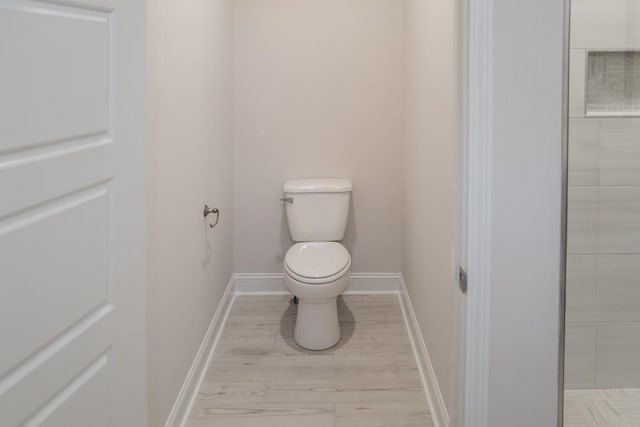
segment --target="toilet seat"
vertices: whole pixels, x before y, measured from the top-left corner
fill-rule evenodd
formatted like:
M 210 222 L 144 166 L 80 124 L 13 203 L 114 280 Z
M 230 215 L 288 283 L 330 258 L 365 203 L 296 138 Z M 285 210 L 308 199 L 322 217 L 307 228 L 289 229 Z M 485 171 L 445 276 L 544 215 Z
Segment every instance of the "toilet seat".
M 292 271 L 285 265 L 285 272 L 288 276 L 297 281 L 303 283 L 307 285 L 322 285 L 334 282 L 338 280 L 345 275 L 349 271 L 351 266 L 351 262 L 350 261 L 346 267 L 343 270 L 336 274 L 325 278 L 315 279 L 304 277 L 299 275 Z
M 344 246 L 337 242 L 303 242 L 295 245 L 290 248 L 285 256 L 284 265 L 285 271 L 293 278 L 301 282 L 309 284 L 322 284 L 331 282 L 337 280 L 349 271 L 351 263 L 351 258 L 348 252 Z

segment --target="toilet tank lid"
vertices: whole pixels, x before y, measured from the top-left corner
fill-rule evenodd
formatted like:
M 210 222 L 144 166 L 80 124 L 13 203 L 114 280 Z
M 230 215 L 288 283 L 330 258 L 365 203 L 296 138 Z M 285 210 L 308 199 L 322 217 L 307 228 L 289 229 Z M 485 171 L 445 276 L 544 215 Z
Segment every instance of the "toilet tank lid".
M 284 193 L 329 193 L 352 192 L 352 182 L 348 179 L 327 179 L 323 178 L 321 179 L 312 179 L 290 180 L 285 183 L 284 188 Z

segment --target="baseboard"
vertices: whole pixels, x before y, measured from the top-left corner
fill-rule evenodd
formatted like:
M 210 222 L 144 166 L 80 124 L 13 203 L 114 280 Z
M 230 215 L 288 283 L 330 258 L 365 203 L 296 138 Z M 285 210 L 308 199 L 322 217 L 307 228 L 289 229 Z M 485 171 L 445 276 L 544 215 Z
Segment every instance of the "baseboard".
M 186 423 L 190 411 L 198 391 L 204 378 L 206 371 L 227 318 L 235 296 L 234 283 L 234 278 L 232 277 L 227 286 L 198 351 L 164 427 L 183 427 Z
M 352 273 L 350 277 L 350 281 L 347 289 L 344 293 L 345 295 L 370 294 L 396 294 L 400 291 L 401 273 Z M 234 274 L 235 291 L 237 295 L 289 295 L 290 293 L 284 283 L 284 276 L 281 272 L 276 274 Z
M 441 392 L 438 383 L 423 336 L 420 330 L 416 315 L 414 310 L 403 278 L 401 276 L 399 296 L 403 313 L 410 339 L 413 348 L 423 384 L 426 392 L 434 427 L 448 427 L 450 422 L 448 412 Z

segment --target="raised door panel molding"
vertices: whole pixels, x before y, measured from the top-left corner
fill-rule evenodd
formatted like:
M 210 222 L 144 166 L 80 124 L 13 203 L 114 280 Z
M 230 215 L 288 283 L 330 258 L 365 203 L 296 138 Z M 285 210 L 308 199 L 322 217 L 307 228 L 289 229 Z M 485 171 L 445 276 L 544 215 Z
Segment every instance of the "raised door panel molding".
M 102 185 L 95 188 L 68 196 L 43 207 L 38 207 L 0 222 L 0 257 L 3 261 L 3 267 L 0 271 L 0 311 L 4 319 L 0 324 L 0 336 L 12 337 L 0 354 L 0 377 L 12 370 L 16 365 L 35 352 L 45 343 L 50 346 L 55 338 L 77 325 L 78 321 L 109 302 L 109 229 L 108 220 L 109 200 L 108 187 Z M 15 328 L 21 329 L 19 334 L 10 333 Z
M 109 129 L 110 75 L 110 17 L 108 13 L 92 9 L 64 6 L 42 2 L 2 0 L 0 4 L 0 26 L 5 34 L 12 34 L 11 43 L 0 42 L 0 55 L 3 59 L 0 92 L 5 99 L 20 100 L 9 104 L 0 102 L 0 114 L 3 118 L 0 128 L 0 154 L 75 140 L 93 139 L 106 136 Z
M 108 355 L 104 354 L 94 361 L 74 378 L 71 382 L 64 386 L 57 395 L 25 422 L 25 426 L 57 427 L 62 426 L 79 426 L 108 427 L 109 395 L 109 379 L 108 375 L 109 363 Z

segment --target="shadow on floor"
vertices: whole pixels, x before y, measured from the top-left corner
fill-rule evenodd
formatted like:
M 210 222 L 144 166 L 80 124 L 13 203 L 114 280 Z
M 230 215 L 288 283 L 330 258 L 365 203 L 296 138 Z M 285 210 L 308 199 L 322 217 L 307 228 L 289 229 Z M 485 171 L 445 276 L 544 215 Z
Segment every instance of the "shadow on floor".
M 329 354 L 347 344 L 354 334 L 356 327 L 355 317 L 345 302 L 343 297 L 339 296 L 337 300 L 339 321 L 342 333 L 341 339 L 335 346 L 325 350 L 319 351 L 308 350 L 303 348 L 298 345 L 293 338 L 293 330 L 295 323 L 297 312 L 297 305 L 293 304 L 293 300 L 291 300 L 287 308 L 280 318 L 280 333 L 287 345 L 291 348 L 296 350 L 301 353 L 321 355 L 325 354 Z

